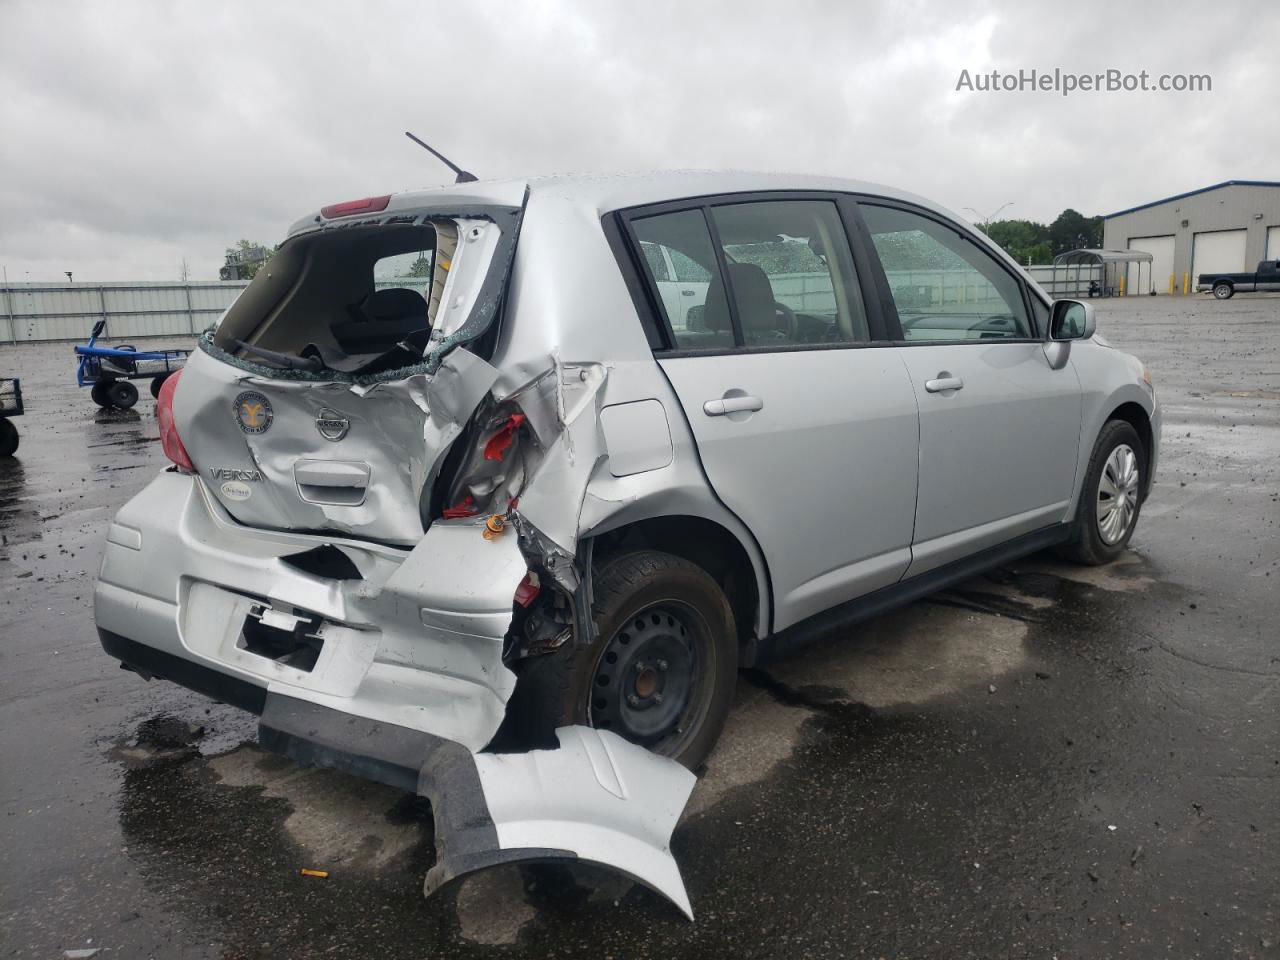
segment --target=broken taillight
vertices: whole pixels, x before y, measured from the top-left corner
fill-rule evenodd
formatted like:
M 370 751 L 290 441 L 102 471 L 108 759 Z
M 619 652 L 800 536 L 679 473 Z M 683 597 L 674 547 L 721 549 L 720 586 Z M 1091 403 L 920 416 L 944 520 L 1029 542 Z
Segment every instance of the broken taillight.
M 180 470 L 195 474 L 195 468 L 182 442 L 175 425 L 173 413 L 173 399 L 182 371 L 180 370 L 164 379 L 157 397 L 156 416 L 159 427 L 160 438 L 163 452 Z
M 499 461 L 503 460 L 505 452 L 511 445 L 520 426 L 524 423 L 526 418 L 523 413 L 514 413 L 509 416 L 504 424 L 489 438 L 484 447 L 483 454 L 484 459 L 488 461 Z
M 381 195 L 383 196 L 370 197 L 328 205 L 321 208 L 321 216 L 328 220 L 362 213 L 383 211 L 388 205 L 392 195 Z
M 524 608 L 528 608 L 540 593 L 540 583 L 536 574 L 529 572 L 522 579 L 516 589 L 513 602 Z

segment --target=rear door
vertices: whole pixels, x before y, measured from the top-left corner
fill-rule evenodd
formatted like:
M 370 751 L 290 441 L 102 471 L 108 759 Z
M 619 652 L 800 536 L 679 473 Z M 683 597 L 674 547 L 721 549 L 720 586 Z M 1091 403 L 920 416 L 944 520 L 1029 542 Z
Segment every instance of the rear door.
M 857 206 L 875 251 L 890 326 L 897 328 L 898 345 L 894 350 L 907 369 L 920 411 L 920 466 L 910 576 L 1061 520 L 1069 506 L 1079 442 L 1082 399 L 1078 378 L 1069 363 L 1056 371 L 1047 361 L 1023 281 L 958 226 L 935 215 L 907 207 L 868 201 Z
M 910 382 L 893 350 L 877 346 L 878 314 L 868 308 L 859 281 L 862 252 L 852 253 L 839 201 L 807 195 L 734 199 L 630 213 L 627 220 L 634 239 L 670 248 L 672 255 L 694 263 L 707 279 L 700 307 L 681 329 L 666 316 L 670 348 L 657 357 L 678 397 L 695 436 L 704 468 L 717 494 L 753 531 L 768 561 L 775 600 L 775 631 L 848 599 L 895 582 L 907 568 L 915 499 L 918 417 Z

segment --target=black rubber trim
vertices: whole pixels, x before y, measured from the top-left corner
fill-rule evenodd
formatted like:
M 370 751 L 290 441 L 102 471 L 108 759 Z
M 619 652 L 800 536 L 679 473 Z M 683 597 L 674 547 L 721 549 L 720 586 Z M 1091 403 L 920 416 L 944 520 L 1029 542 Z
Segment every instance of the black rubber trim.
M 881 614 L 1000 565 L 1066 541 L 1072 528 L 1064 523 L 1054 525 L 1034 531 L 823 611 L 761 641 L 754 663 L 759 663 L 788 651 L 825 638 L 832 632 Z
M 156 649 L 98 627 L 99 638 L 104 651 L 135 671 L 149 678 L 153 676 L 168 680 L 218 701 L 258 714 L 263 712 L 267 694 L 265 688 L 180 657 Z

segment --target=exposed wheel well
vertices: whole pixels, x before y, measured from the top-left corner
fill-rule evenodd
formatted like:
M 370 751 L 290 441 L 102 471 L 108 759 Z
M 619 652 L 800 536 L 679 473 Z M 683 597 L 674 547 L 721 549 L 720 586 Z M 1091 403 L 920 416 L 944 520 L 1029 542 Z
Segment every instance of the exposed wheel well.
M 1149 492 L 1153 480 L 1150 467 L 1153 439 L 1151 423 L 1146 411 L 1136 402 L 1128 402 L 1121 405 L 1108 416 L 1107 420 L 1120 420 L 1128 423 L 1135 429 L 1142 443 L 1143 469 L 1143 489 L 1142 494 L 1144 500 Z
M 735 617 L 740 645 L 748 643 L 756 636 L 759 595 L 754 568 L 745 549 L 734 535 L 714 521 L 692 516 L 667 516 L 638 521 L 594 537 L 594 552 L 597 559 L 626 550 L 645 548 L 660 550 L 686 559 L 702 568 L 714 578 L 724 591 Z

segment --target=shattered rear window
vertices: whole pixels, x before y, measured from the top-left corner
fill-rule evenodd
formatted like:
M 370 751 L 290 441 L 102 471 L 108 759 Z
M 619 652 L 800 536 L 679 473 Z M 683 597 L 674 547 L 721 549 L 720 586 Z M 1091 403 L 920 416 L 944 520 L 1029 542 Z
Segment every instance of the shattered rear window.
M 430 224 L 369 227 L 320 233 L 289 240 L 259 273 L 229 311 L 215 334 L 214 345 L 233 352 L 241 341 L 261 349 L 295 355 L 312 346 L 324 359 L 385 353 L 407 337 L 425 347 L 432 320 L 428 307 L 435 267 L 436 229 Z

